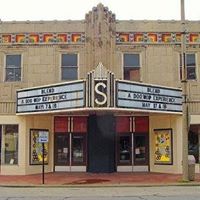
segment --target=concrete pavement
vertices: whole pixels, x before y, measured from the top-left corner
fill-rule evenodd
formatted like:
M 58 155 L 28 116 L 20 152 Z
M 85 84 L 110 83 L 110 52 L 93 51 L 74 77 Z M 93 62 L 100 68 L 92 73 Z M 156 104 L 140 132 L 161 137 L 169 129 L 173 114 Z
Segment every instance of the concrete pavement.
M 197 187 L 191 186 L 186 187 L 180 186 L 171 186 L 167 187 L 99 187 L 95 188 L 91 187 L 85 188 L 81 187 L 69 188 L 57 187 L 53 188 L 45 187 L 39 187 L 21 188 L 23 187 L 16 188 L 4 187 L 0 187 L 0 200 L 16 200 L 21 199 L 26 200 L 24 199 L 35 200 L 64 200 L 69 199 L 69 200 L 73 199 L 82 200 L 101 200 L 105 199 L 114 200 L 134 200 L 144 199 L 153 200 L 164 200 L 168 199 L 172 200 L 199 200 L 200 194 L 200 186 L 195 186 Z

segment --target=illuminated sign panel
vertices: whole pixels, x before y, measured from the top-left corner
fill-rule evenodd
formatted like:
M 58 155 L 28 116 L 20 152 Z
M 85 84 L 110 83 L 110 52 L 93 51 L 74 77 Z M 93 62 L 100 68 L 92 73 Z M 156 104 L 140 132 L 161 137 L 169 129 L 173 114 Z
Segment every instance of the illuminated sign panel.
M 67 109 L 80 108 L 85 106 L 85 82 L 83 81 L 79 81 L 75 82 L 71 82 L 55 85 L 43 87 L 34 88 L 25 90 L 21 90 L 17 92 L 17 113 L 36 112 L 41 112 Z
M 119 107 L 131 109 L 136 109 L 151 110 L 171 112 L 182 112 L 182 91 L 178 89 L 170 88 L 159 86 L 143 84 L 132 82 L 134 83 L 122 81 L 116 81 L 116 96 L 117 94 L 116 101 L 116 107 Z

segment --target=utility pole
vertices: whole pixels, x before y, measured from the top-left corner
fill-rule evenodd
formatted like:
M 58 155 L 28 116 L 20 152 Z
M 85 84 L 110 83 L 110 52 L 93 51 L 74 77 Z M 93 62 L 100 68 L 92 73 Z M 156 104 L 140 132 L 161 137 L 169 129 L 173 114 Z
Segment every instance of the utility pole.
M 185 25 L 185 7 L 184 0 L 181 0 L 181 27 L 182 31 L 181 44 L 181 48 L 182 72 L 182 81 L 181 79 L 182 87 L 183 103 L 182 108 L 183 106 L 182 123 L 182 162 L 183 178 L 182 176 L 183 181 L 189 181 L 188 166 L 188 120 L 187 97 L 187 75 L 186 56 L 186 41 L 185 32 L 186 34 Z

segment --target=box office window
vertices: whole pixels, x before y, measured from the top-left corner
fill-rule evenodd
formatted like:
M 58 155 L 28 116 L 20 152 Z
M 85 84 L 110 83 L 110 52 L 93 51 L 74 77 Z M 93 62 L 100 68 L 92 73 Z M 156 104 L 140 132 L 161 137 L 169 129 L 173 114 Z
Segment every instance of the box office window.
M 123 57 L 123 70 L 124 78 L 125 80 L 138 81 L 140 80 L 140 55 L 138 54 L 124 54 Z
M 6 82 L 10 82 L 21 81 L 21 55 L 6 55 L 6 59 L 5 76 L 5 80 Z
M 183 59 L 185 59 L 186 73 L 187 80 L 196 80 L 197 76 L 196 78 L 196 55 L 193 53 L 189 54 L 186 54 L 186 57 Z M 180 54 L 180 79 L 182 79 L 182 55 Z
M 77 57 L 78 58 L 77 54 L 62 54 L 61 57 L 62 57 L 61 60 L 61 76 L 62 80 L 77 80 L 78 76 L 78 61 Z
M 2 125 L 2 128 L 1 133 L 2 131 L 1 139 L 3 142 L 2 141 L 2 145 L 1 154 L 2 152 L 1 159 L 2 157 L 1 163 L 6 164 L 11 164 L 9 165 L 18 164 L 18 125 Z

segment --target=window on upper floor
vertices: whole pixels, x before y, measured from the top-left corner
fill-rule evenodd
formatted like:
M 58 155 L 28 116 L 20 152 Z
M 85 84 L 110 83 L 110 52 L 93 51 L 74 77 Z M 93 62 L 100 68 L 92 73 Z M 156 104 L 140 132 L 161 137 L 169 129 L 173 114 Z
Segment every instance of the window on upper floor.
M 6 82 L 10 82 L 21 81 L 21 55 L 6 55 L 6 59 L 5 76 L 5 80 Z
M 186 64 L 185 62 L 186 67 L 187 71 L 186 69 L 186 74 L 187 80 L 196 80 L 197 76 L 196 78 L 196 55 L 193 53 L 190 53 L 186 54 L 186 61 L 185 59 Z M 179 61 L 180 65 L 180 80 L 182 80 L 182 57 L 180 53 L 180 63 Z
M 64 80 L 77 80 L 78 76 L 78 58 L 77 54 L 62 54 L 61 63 L 61 79 Z
M 124 80 L 139 81 L 140 81 L 140 55 L 138 54 L 125 53 L 123 56 L 123 70 Z

